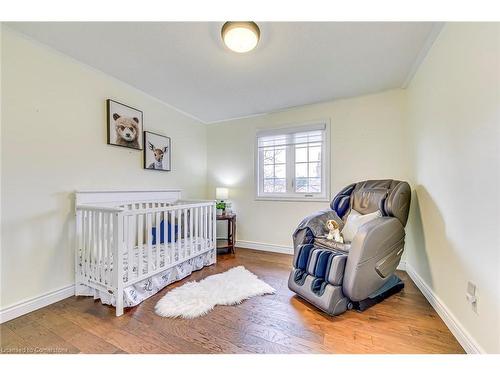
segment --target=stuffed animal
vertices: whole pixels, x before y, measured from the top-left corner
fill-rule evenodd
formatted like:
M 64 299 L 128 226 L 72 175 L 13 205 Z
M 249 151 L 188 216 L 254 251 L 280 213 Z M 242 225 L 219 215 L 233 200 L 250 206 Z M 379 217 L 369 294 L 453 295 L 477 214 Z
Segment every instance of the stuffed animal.
M 338 223 L 334 220 L 328 220 L 326 224 L 326 226 L 329 231 L 327 238 L 329 240 L 334 240 L 335 242 L 344 243 L 343 238 L 340 232 L 340 228 Z

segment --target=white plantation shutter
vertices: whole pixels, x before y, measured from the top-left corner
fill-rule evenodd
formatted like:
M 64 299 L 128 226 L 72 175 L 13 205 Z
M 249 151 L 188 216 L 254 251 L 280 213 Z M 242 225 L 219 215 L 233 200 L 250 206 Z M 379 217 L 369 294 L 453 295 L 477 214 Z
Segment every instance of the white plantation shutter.
M 304 126 L 284 129 L 262 130 L 257 130 L 258 147 L 284 146 L 302 144 L 314 142 L 323 142 L 324 140 L 326 125 L 324 124 L 316 124 L 318 125 Z

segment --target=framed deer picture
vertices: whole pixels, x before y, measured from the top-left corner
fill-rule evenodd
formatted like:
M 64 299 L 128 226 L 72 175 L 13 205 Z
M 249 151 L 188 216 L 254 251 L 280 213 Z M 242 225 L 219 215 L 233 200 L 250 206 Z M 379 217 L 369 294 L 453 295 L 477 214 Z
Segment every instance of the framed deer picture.
M 155 133 L 147 131 L 144 131 L 144 168 L 152 170 L 169 171 L 171 170 L 171 138 Z

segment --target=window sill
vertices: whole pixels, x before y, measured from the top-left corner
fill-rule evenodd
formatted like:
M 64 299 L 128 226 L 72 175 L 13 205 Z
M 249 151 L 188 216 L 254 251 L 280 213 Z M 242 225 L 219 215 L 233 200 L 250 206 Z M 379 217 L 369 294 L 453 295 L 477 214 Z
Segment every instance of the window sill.
M 313 197 L 309 198 L 303 197 L 265 197 L 259 196 L 254 198 L 257 201 L 276 201 L 303 202 L 330 202 L 330 199 L 322 197 Z

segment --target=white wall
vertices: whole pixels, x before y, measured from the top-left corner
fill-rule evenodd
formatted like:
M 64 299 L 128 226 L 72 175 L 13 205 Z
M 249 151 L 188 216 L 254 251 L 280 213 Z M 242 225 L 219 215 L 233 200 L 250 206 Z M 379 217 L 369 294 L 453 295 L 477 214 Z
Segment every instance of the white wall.
M 483 351 L 500 353 L 500 237 L 500 209 L 499 204 L 500 180 L 500 25 L 496 24 L 451 23 L 445 26 L 411 83 L 408 92 L 408 115 L 413 146 L 414 193 L 407 246 L 407 262 L 421 277 Z M 477 312 L 472 311 L 465 298 L 466 284 L 470 280 L 477 284 L 479 297 Z
M 256 129 L 270 128 L 320 119 L 331 119 L 331 196 L 352 182 L 367 179 L 391 178 L 407 180 L 409 176 L 406 128 L 405 123 L 405 95 L 403 90 L 395 90 L 378 94 L 326 103 L 304 106 L 281 112 L 209 125 L 208 136 L 208 196 L 214 197 L 216 186 L 227 186 L 230 190 L 230 198 L 238 215 L 237 236 L 239 241 L 245 241 L 287 248 L 291 248 L 291 234 L 302 218 L 318 210 L 328 208 L 328 202 L 300 202 L 256 201 L 254 187 L 254 150 Z
M 119 81 L 79 63 L 40 44 L 30 41 L 4 26 L 2 38 L 2 109 L 1 120 L 2 174 L 1 197 L 2 201 L 1 308 L 68 285 L 73 282 L 73 242 L 74 222 L 73 192 L 78 189 L 182 188 L 184 197 L 204 199 L 206 190 L 206 126 L 181 114 L 163 103 Z M 105 101 L 109 97 L 143 110 L 145 129 L 165 134 L 172 138 L 172 172 L 145 171 L 142 167 L 142 152 L 106 145 L 106 120 Z

